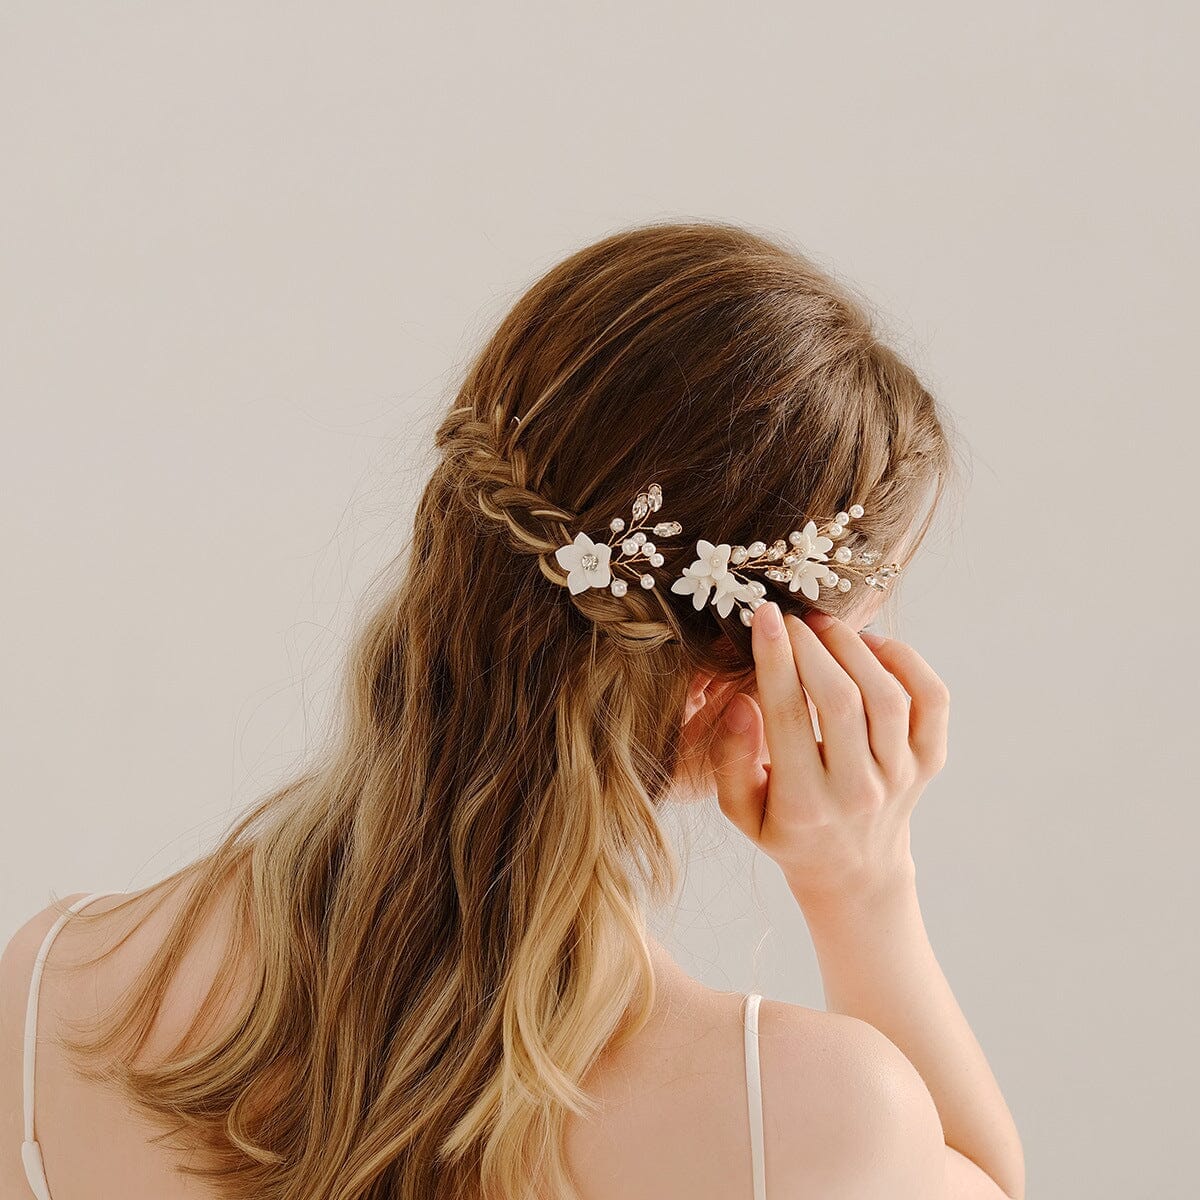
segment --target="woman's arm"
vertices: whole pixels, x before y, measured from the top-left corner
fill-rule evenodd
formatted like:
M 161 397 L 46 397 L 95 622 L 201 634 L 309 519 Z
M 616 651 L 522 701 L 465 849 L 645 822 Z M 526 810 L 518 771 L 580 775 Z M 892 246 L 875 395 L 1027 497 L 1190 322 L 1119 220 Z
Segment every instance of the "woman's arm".
M 947 688 L 914 649 L 897 640 L 857 634 L 849 625 L 823 614 L 781 617 L 777 604 L 758 607 L 751 626 L 759 696 L 736 695 L 725 709 L 725 732 L 713 752 L 719 804 L 729 819 L 780 866 L 811 931 L 830 1009 L 868 1022 L 898 1046 L 922 1078 L 936 1106 L 947 1145 L 957 1152 L 946 1165 L 951 1198 L 986 1195 L 969 1177 L 984 1172 L 1011 1200 L 1022 1200 L 1025 1186 L 1022 1147 L 1004 1098 L 932 952 L 918 901 L 908 823 L 920 793 L 945 762 L 949 703 Z M 818 739 L 809 704 L 821 729 Z
M 1025 1188 L 1023 1150 L 1014 1122 L 984 1055 L 956 1001 L 929 942 L 913 879 L 878 894 L 812 901 L 798 897 L 816 949 L 828 1009 L 865 1020 L 887 1036 L 905 1054 L 923 1078 L 937 1107 L 946 1143 L 986 1172 L 1012 1200 L 1022 1200 Z

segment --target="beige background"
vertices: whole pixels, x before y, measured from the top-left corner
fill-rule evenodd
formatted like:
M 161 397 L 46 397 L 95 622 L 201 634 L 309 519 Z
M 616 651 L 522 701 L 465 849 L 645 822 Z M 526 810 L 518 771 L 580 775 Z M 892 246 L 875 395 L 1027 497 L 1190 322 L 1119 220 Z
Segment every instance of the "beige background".
M 4 787 L 0 930 L 4 935 L 57 892 L 142 886 L 197 852 L 235 811 L 285 773 L 319 731 L 361 587 L 403 539 L 429 461 L 429 431 L 471 351 L 527 283 L 566 252 L 624 224 L 664 217 L 727 217 L 792 239 L 891 313 L 894 335 L 954 415 L 969 458 L 970 490 L 896 596 L 897 632 L 924 652 L 954 694 L 949 763 L 918 806 L 913 836 L 928 924 L 945 969 L 1002 1083 L 1026 1142 L 1032 1196 L 1098 1198 L 1194 1195 L 1197 1061 L 1196 556 L 1197 95 L 1189 4 L 699 4 L 454 6 L 136 3 L 5 4 L 0 46 L 3 189 Z M 777 873 L 719 817 L 683 821 L 694 855 L 670 937 L 682 961 L 708 984 L 821 1003 L 803 923 Z

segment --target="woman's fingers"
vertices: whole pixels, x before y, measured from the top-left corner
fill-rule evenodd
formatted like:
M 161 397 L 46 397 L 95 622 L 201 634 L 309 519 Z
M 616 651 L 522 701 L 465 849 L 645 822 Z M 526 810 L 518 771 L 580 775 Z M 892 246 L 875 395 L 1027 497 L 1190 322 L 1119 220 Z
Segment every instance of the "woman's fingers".
M 760 752 L 763 733 L 762 713 L 750 697 L 739 693 L 732 698 L 723 711 L 720 733 L 715 746 L 712 765 L 719 806 L 728 819 L 754 842 L 760 839 L 766 802 L 769 774 L 760 761 Z
M 824 776 L 824 768 L 797 667 L 792 641 L 789 637 L 778 604 L 769 601 L 754 611 L 751 627 L 753 651 L 763 724 L 773 776 L 784 780 L 818 778 Z
M 840 773 L 845 779 L 858 774 L 871 757 L 871 747 L 868 739 L 864 698 L 856 681 L 830 652 L 815 631 L 793 614 L 788 614 L 785 623 L 793 650 L 799 681 L 812 700 L 819 721 L 824 769 L 831 774 Z
M 889 778 L 903 777 L 912 753 L 909 746 L 909 695 L 894 674 L 886 668 L 858 634 L 847 624 L 830 615 L 809 612 L 803 621 L 795 621 L 823 645 L 850 678 L 860 694 L 870 752 Z M 835 751 L 850 754 L 861 752 L 856 725 L 850 732 L 855 736 L 845 738 L 842 746 L 834 746 Z M 825 724 L 822 719 L 823 737 L 828 741 Z M 804 661 L 801 657 L 801 677 L 804 678 Z
M 945 684 L 918 652 L 909 645 L 896 639 L 882 638 L 869 647 L 882 666 L 893 673 L 911 697 L 908 743 L 917 762 L 923 778 L 927 780 L 940 771 L 946 762 L 950 696 Z

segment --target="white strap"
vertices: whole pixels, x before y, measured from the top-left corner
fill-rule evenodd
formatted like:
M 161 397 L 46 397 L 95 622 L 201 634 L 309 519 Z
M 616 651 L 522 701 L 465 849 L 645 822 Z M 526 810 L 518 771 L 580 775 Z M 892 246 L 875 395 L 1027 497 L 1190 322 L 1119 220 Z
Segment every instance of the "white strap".
M 744 1031 L 747 1089 L 753 1176 L 754 1200 L 766 1200 L 765 1157 L 758 1031 L 758 1017 L 761 995 L 752 993 L 747 996 L 745 1007 Z
M 37 1200 L 50 1200 L 40 1148 L 34 1135 L 34 1085 L 36 1060 L 38 1007 L 43 970 L 53 941 L 70 916 L 95 900 L 107 895 L 122 894 L 114 892 L 96 892 L 88 895 L 73 903 L 65 913 L 60 914 L 46 934 L 35 958 L 30 983 L 26 1014 L 23 1049 L 23 1131 L 22 1160 L 30 1186 Z

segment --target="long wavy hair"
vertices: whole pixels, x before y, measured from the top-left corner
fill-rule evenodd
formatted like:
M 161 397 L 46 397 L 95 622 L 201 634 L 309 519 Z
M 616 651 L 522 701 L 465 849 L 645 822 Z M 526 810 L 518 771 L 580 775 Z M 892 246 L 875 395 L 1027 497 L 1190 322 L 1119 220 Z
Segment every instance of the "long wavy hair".
M 213 851 L 88 922 L 137 906 L 135 928 L 171 893 L 187 884 L 165 937 L 119 1007 L 63 1037 L 81 1073 L 110 1082 L 193 1158 L 186 1170 L 208 1177 L 224 1196 L 261 1200 L 432 1200 L 436 1197 L 577 1197 L 564 1154 L 567 1121 L 596 1111 L 582 1080 L 603 1050 L 638 1031 L 651 1013 L 656 990 L 643 913 L 675 892 L 679 866 L 657 816 L 678 781 L 685 696 L 697 670 L 754 694 L 749 628 L 670 590 L 670 582 L 695 556 L 695 539 L 748 544 L 864 504 L 843 545 L 906 548 L 902 567 L 926 536 L 954 458 L 934 397 L 877 332 L 868 304 L 794 247 L 740 226 L 714 222 L 665 222 L 624 229 L 568 256 L 522 294 L 476 357 L 436 432 L 437 461 L 416 509 L 411 541 L 379 574 L 356 631 L 330 736 L 308 764 L 234 823 Z M 684 535 L 661 540 L 655 587 L 569 592 L 554 552 L 581 530 L 600 536 L 651 482 L 663 487 L 661 519 L 681 522 Z M 144 1053 L 165 992 L 219 893 L 233 896 L 233 941 L 187 1035 L 151 1060 Z M 205 1019 L 242 971 L 247 979 L 231 1019 L 209 1029 Z M 846 616 L 864 589 L 822 591 L 817 607 Z M 812 607 L 784 584 L 768 584 L 786 612 Z

